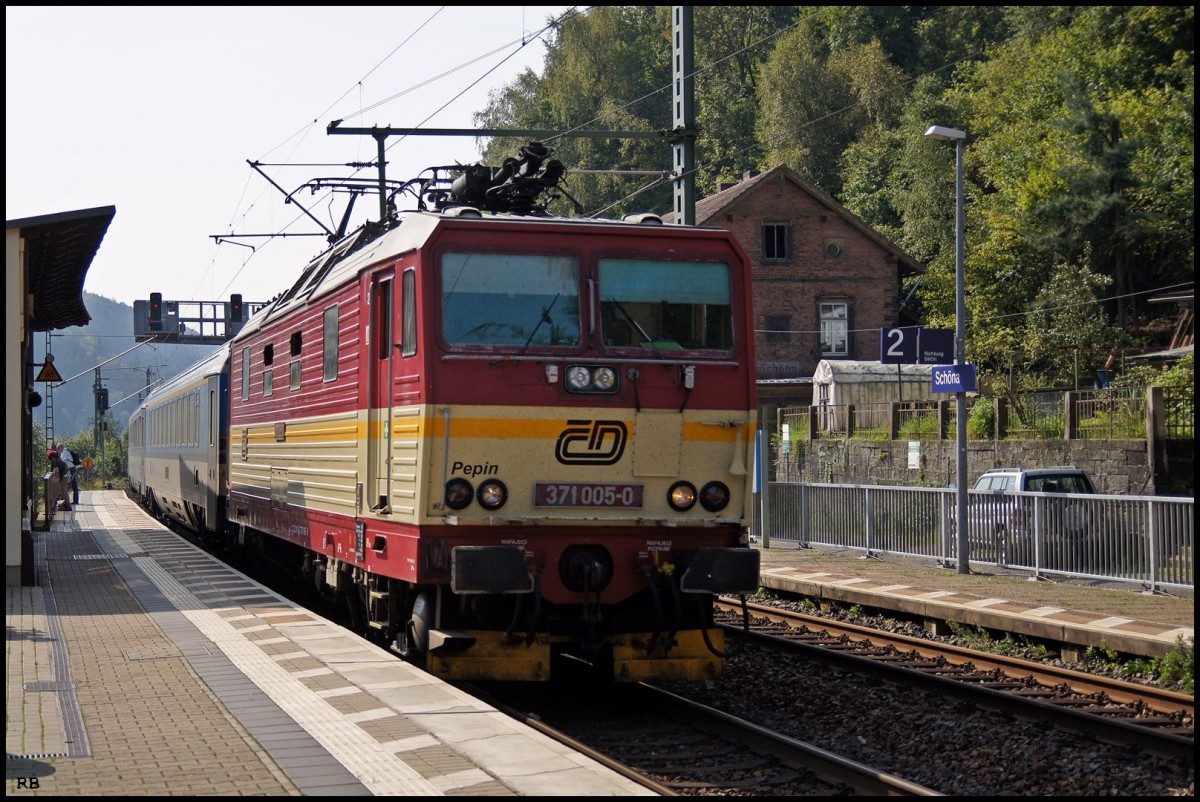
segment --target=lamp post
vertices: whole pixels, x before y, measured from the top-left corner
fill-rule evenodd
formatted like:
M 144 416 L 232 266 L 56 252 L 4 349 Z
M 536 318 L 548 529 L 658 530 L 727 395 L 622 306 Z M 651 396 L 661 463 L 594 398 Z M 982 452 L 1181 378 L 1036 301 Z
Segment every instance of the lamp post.
M 955 365 L 960 366 L 966 365 L 965 352 L 965 289 L 964 244 L 965 234 L 964 215 L 963 152 L 966 132 L 932 124 L 924 135 L 937 140 L 956 142 L 956 284 Z M 956 392 L 956 438 L 957 460 L 956 496 L 957 522 L 957 574 L 970 574 L 967 507 L 967 467 L 966 400 L 965 391 L 961 389 Z

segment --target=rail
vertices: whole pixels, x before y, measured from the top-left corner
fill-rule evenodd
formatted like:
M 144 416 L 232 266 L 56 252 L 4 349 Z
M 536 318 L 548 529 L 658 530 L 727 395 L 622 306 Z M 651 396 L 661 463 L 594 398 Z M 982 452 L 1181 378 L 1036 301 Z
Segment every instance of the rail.
M 1058 575 L 1139 584 L 1151 591 L 1194 587 L 1194 498 L 1017 492 L 1002 494 L 968 491 L 968 560 L 1029 571 L 1034 578 Z M 931 558 L 947 564 L 958 562 L 955 489 L 768 482 L 754 531 L 765 547 L 784 543 L 792 547 L 819 545 L 861 550 L 865 556 L 884 553 Z

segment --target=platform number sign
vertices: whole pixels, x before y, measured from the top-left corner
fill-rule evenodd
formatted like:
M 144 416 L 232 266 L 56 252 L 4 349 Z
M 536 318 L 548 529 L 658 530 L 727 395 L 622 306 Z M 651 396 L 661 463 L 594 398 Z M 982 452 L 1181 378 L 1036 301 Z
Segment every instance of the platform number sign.
M 945 364 L 954 362 L 954 331 L 913 326 L 887 329 L 880 329 L 880 362 L 886 364 Z
M 920 327 L 900 327 L 889 329 L 881 329 L 880 338 L 880 362 L 886 364 L 916 364 L 916 356 L 917 338 Z

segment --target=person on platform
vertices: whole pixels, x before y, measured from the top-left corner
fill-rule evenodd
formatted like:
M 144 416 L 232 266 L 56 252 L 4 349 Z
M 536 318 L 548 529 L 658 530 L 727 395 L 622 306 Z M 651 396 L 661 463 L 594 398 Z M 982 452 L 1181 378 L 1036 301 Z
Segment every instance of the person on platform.
M 72 503 L 77 505 L 79 502 L 79 489 L 77 477 L 78 465 L 78 461 L 74 454 L 64 445 L 66 444 L 61 442 L 57 444 L 57 449 L 60 457 L 67 467 L 69 471 L 69 481 L 72 493 L 71 497 Z
M 59 510 L 71 510 L 70 493 L 70 471 L 60 456 L 58 451 L 54 449 L 49 449 L 46 455 L 50 465 L 50 474 L 48 490 L 48 494 L 57 491 L 52 502 Z

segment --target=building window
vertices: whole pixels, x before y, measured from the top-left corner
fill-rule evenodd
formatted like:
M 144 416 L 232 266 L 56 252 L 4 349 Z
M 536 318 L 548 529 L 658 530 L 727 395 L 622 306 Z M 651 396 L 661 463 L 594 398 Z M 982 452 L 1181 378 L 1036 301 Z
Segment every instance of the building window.
M 291 335 L 289 343 L 290 347 L 290 353 L 292 356 L 296 356 L 300 355 L 302 348 L 302 334 L 300 331 L 296 331 Z
M 787 315 L 767 315 L 765 322 L 766 326 L 765 337 L 765 342 L 782 342 L 786 343 L 791 341 L 791 317 Z
M 289 363 L 289 385 L 291 390 L 298 390 L 301 386 L 301 364 L 299 360 Z
M 323 321 L 323 378 L 325 382 L 336 381 L 338 373 L 338 359 L 339 337 L 338 327 L 339 309 L 338 305 L 334 305 L 324 310 Z
M 763 228 L 763 258 L 768 261 L 785 261 L 789 259 L 791 254 L 790 243 L 790 225 L 781 223 L 764 223 Z
M 272 370 L 266 369 L 263 373 L 263 397 L 270 397 L 273 393 L 273 381 Z
M 263 362 L 264 366 L 269 366 L 273 364 L 273 344 L 266 344 L 263 349 Z
M 849 352 L 848 338 L 849 330 L 848 320 L 849 314 L 849 305 L 845 302 L 823 302 L 819 304 L 820 324 L 821 350 L 822 356 L 847 356 Z

